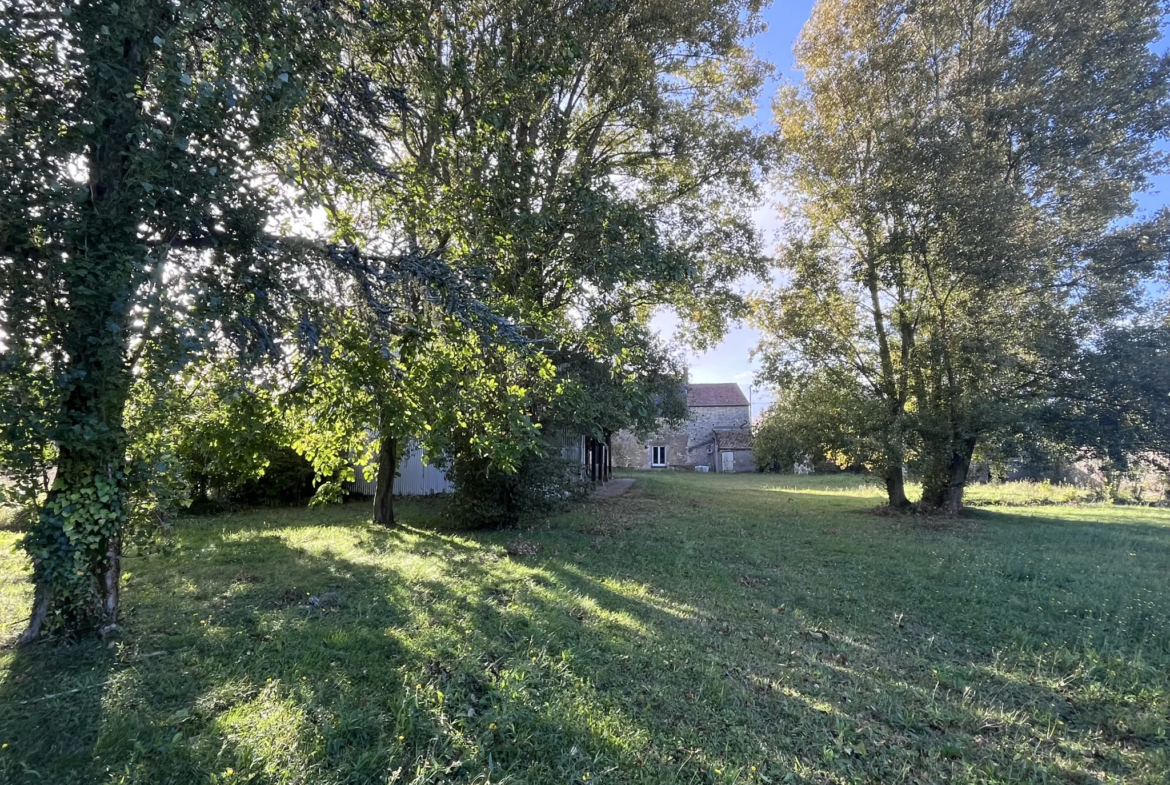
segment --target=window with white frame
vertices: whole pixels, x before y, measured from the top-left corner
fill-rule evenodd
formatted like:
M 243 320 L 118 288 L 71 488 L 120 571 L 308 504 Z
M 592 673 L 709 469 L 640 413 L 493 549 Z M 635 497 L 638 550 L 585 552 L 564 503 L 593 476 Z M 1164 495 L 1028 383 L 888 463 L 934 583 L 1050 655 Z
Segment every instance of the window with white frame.
M 664 445 L 655 445 L 651 447 L 651 466 L 656 467 L 665 467 L 667 464 L 667 447 Z

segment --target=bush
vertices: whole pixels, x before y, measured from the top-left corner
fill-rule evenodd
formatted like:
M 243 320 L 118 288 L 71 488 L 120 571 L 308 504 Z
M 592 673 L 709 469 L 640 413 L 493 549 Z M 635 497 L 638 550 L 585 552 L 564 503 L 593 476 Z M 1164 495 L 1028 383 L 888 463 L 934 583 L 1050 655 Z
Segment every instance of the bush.
M 494 467 L 484 458 L 456 458 L 450 467 L 449 476 L 455 488 L 447 513 L 463 524 L 476 527 L 514 525 L 527 516 L 548 514 L 564 509 L 570 501 L 584 497 L 592 487 L 577 462 L 550 455 L 531 455 L 523 459 L 517 472 L 507 473 Z
M 1092 502 L 1098 500 L 1097 490 L 1088 487 L 1054 483 L 1046 480 L 1041 482 L 1025 480 L 974 485 L 967 487 L 964 502 L 970 506 L 1012 506 L 1057 505 Z
M 269 462 L 262 476 L 251 479 L 227 495 L 230 501 L 241 504 L 271 506 L 291 505 L 306 502 L 314 493 L 314 470 L 307 460 L 290 447 L 281 447 L 271 451 L 267 457 Z
M 18 532 L 27 532 L 36 514 L 36 508 L 29 506 L 3 505 L 0 509 L 0 530 Z
M 197 514 L 213 514 L 238 506 L 286 506 L 304 503 L 314 495 L 315 474 L 309 462 L 289 447 L 273 446 L 255 457 L 260 467 L 245 475 L 243 479 L 199 471 L 200 467 L 185 467 L 192 482 L 192 490 L 190 511 Z
M 783 404 L 768 409 L 755 429 L 753 435 L 753 451 L 756 464 L 762 470 L 788 473 L 807 461 L 810 453 L 809 446 L 800 436 L 799 431 L 792 420 L 790 408 Z
M 799 466 L 809 465 L 818 473 L 834 473 L 848 467 L 855 471 L 867 468 L 878 472 L 885 458 L 890 426 L 880 408 L 867 400 L 865 394 L 834 377 L 823 374 L 812 374 L 779 391 L 773 404 L 765 411 L 753 433 L 753 447 L 757 465 L 774 471 L 791 472 Z

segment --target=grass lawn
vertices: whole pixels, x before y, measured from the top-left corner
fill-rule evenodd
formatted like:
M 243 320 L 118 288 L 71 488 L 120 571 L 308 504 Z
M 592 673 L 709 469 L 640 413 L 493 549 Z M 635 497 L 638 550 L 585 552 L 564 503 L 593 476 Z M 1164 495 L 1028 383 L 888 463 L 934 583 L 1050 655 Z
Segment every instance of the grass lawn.
M 122 634 L 117 640 L 0 649 L 0 783 L 739 783 L 1118 782 L 1166 785 L 1170 771 L 1170 510 L 1088 505 L 985 508 L 949 525 L 869 514 L 881 496 L 855 479 L 641 473 L 627 496 L 591 503 L 527 530 L 463 533 L 434 529 L 436 503 L 401 504 L 403 527 L 389 532 L 365 523 L 365 505 L 317 511 L 267 510 L 181 522 L 173 553 L 128 559 Z M 10 549 L 17 536 L 0 530 L 0 633 L 10 637 L 27 611 L 26 563 Z

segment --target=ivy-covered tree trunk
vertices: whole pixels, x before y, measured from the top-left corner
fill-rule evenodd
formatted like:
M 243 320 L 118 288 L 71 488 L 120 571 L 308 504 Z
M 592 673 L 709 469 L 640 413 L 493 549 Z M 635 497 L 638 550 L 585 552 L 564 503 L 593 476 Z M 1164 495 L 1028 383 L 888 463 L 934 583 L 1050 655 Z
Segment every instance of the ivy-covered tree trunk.
M 107 628 L 116 621 L 122 529 L 126 519 L 126 440 L 122 418 L 132 376 L 125 362 L 125 309 L 131 293 L 133 262 L 137 251 L 132 232 L 118 232 L 117 224 L 105 212 L 102 197 L 108 186 L 97 179 L 92 187 L 94 198 L 82 226 L 95 229 L 87 234 L 86 253 L 77 258 L 64 288 L 74 315 L 64 344 L 68 357 L 65 377 L 70 385 L 61 415 L 54 482 L 24 543 L 33 561 L 37 603 L 22 640 L 36 639 L 44 623 L 74 631 Z
M 64 394 L 57 427 L 55 480 L 24 543 L 33 563 L 36 603 L 21 642 L 37 638 L 45 624 L 72 632 L 109 629 L 116 621 L 120 575 L 121 536 L 126 517 L 126 443 L 123 416 L 132 376 L 126 361 L 126 322 L 134 301 L 136 278 L 144 267 L 145 251 L 138 237 L 137 183 L 131 183 L 134 136 L 142 117 L 135 96 L 144 61 L 136 36 L 106 44 L 119 54 L 89 68 L 89 102 L 104 109 L 88 129 L 84 158 L 89 180 L 78 197 L 76 219 L 65 235 L 72 254 L 63 271 L 59 309 L 63 310 Z
M 126 464 L 131 439 L 123 421 L 132 384 L 163 385 L 163 376 L 198 356 L 201 344 L 230 338 L 240 345 L 261 332 L 258 318 L 272 309 L 283 263 L 263 235 L 271 200 L 253 184 L 259 161 L 288 130 L 292 110 L 305 96 L 304 74 L 328 73 L 322 65 L 338 49 L 333 38 L 304 34 L 338 19 L 318 3 L 236 0 L 218 2 L 21 0 L 6 5 L 0 58 L 5 76 L 0 82 L 0 365 L 0 454 L 7 493 L 38 511 L 23 544 L 33 562 L 34 608 L 23 641 L 52 629 L 76 634 L 109 627 L 117 614 L 120 552 L 131 508 L 126 499 L 148 493 L 144 463 Z M 159 363 L 134 374 L 130 344 L 138 355 Z M 56 477 L 48 490 L 41 480 L 50 470 Z
M 115 624 L 118 610 L 120 577 L 121 531 L 125 518 L 125 474 L 120 457 L 115 452 L 104 459 L 84 449 L 81 455 L 72 450 L 59 461 L 55 483 L 26 540 L 26 547 L 33 557 L 36 588 L 33 613 L 20 642 L 28 642 L 38 637 L 45 624 L 70 631 L 105 630 Z

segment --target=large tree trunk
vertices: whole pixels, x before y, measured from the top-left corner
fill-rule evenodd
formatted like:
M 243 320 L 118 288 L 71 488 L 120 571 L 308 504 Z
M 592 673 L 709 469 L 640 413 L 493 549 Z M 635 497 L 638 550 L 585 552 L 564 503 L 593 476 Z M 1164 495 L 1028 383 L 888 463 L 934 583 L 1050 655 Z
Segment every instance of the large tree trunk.
M 377 524 L 390 527 L 395 524 L 393 505 L 393 488 L 399 456 L 397 446 L 397 439 L 387 436 L 381 436 L 379 450 L 377 483 L 374 500 L 373 521 Z
M 67 363 L 60 378 L 65 391 L 53 434 L 58 448 L 55 480 L 23 545 L 33 558 L 34 608 L 21 641 L 37 639 L 46 624 L 70 633 L 110 630 L 115 624 L 118 606 L 122 530 L 127 517 L 126 440 L 123 419 L 132 379 L 126 351 L 126 328 L 145 261 L 139 230 L 141 192 L 139 182 L 128 179 L 127 162 L 142 110 L 135 95 L 142 66 L 142 47 L 130 38 L 123 45 L 123 68 L 88 68 L 90 83 L 85 103 L 105 107 L 106 115 L 96 120 L 86 144 L 87 196 L 78 206 L 78 217 L 69 230 L 70 261 L 60 284 L 63 294 L 57 317 L 63 326 L 63 346 Z
M 80 457 L 70 448 L 62 447 L 54 483 L 29 534 L 25 547 L 34 557 L 33 575 L 35 586 L 33 610 L 20 642 L 29 642 L 39 637 L 46 624 L 72 634 L 96 631 L 104 633 L 114 628 L 117 620 L 121 571 L 121 537 L 126 514 L 126 491 L 124 475 L 124 446 L 118 440 L 106 445 L 86 445 Z M 96 452 L 106 452 L 106 460 L 98 464 L 89 459 Z
M 901 432 L 901 422 L 905 412 L 905 379 L 897 375 L 887 332 L 888 328 L 881 295 L 880 281 L 877 268 L 877 241 L 872 231 L 866 231 L 866 258 L 867 269 L 866 284 L 870 294 L 874 333 L 877 339 L 881 372 L 880 376 L 881 388 L 889 413 L 889 419 L 885 426 L 885 459 L 887 463 L 884 475 L 889 507 L 896 509 L 906 509 L 911 505 L 905 494 L 905 483 L 903 470 L 904 450 Z M 912 337 L 903 319 L 902 323 L 903 355 Z
M 905 475 L 903 467 L 904 459 L 904 451 L 900 442 L 890 441 L 885 446 L 887 464 L 883 474 L 889 507 L 896 510 L 905 510 L 911 507 L 905 491 Z M 897 429 L 892 429 L 888 436 L 897 437 Z
M 887 468 L 884 476 L 889 508 L 898 509 L 908 509 L 910 504 L 905 491 L 905 480 L 902 464 Z
M 22 641 L 38 638 L 44 625 L 73 634 L 113 629 L 117 617 L 122 532 L 127 513 L 126 436 L 123 419 L 133 375 L 126 360 L 126 324 L 143 258 L 135 219 L 118 194 L 122 175 L 121 148 L 109 149 L 95 142 L 90 155 L 92 198 L 85 201 L 72 245 L 78 250 L 62 283 L 69 309 L 63 340 L 67 363 L 61 378 L 67 389 L 55 425 L 56 475 L 24 546 L 34 560 L 35 607 Z
M 953 515 L 957 514 L 961 511 L 964 491 L 977 439 L 974 435 L 952 440 L 947 456 L 941 456 L 940 466 L 935 471 L 929 472 L 924 480 L 923 494 L 920 505 L 923 510 Z

